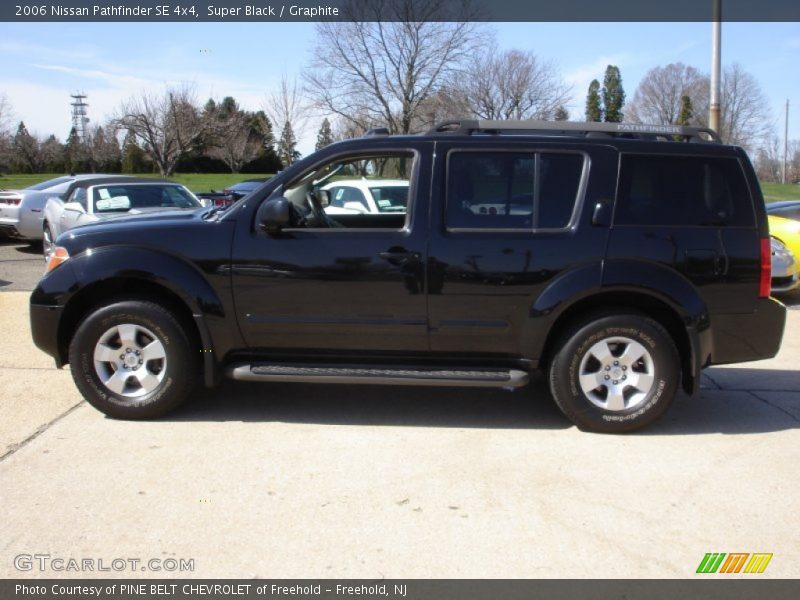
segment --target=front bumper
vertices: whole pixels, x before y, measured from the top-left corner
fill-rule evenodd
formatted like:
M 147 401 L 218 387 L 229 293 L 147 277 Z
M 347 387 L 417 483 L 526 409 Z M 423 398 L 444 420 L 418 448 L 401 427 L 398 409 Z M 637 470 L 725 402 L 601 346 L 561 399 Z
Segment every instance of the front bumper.
M 54 306 L 38 305 L 31 303 L 30 308 L 30 321 L 33 340 L 37 347 L 54 358 L 57 367 L 61 368 L 65 363 L 62 357 L 59 346 L 59 327 L 61 318 L 63 311 L 63 307 L 59 306 Z

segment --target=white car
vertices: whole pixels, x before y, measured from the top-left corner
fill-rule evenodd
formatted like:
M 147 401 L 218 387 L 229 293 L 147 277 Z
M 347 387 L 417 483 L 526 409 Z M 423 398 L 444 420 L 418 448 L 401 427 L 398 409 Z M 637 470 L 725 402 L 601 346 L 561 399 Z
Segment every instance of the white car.
M 86 179 L 76 186 L 64 201 L 57 197 L 50 198 L 45 205 L 43 225 L 40 234 L 43 241 L 43 249 L 46 261 L 54 248 L 56 239 L 64 232 L 78 226 L 127 215 L 184 209 L 195 210 L 202 207 L 201 202 L 184 186 L 173 182 L 152 179 L 125 177 L 106 177 Z
M 328 192 L 328 204 L 324 209 L 325 213 L 329 215 L 362 214 L 405 214 L 407 209 L 409 185 L 408 180 L 396 179 L 363 179 L 349 179 L 334 181 L 323 186 L 320 190 Z
M 42 227 L 45 205 L 48 198 L 55 197 L 63 199 L 77 183 L 84 179 L 102 177 L 103 175 L 91 174 L 93 175 L 67 175 L 45 181 L 21 190 L 0 190 L 0 234 L 4 234 L 9 237 L 38 243 L 42 237 Z

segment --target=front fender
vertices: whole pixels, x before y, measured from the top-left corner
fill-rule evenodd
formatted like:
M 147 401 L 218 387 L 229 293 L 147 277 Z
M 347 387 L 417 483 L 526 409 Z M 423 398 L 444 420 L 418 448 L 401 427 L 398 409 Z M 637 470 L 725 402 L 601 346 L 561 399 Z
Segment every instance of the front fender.
M 70 258 L 67 263 L 74 275 L 77 289 L 70 290 L 73 297 L 78 291 L 98 282 L 114 279 L 140 280 L 157 284 L 169 290 L 179 297 L 190 309 L 194 314 L 210 315 L 224 317 L 223 305 L 215 290 L 211 287 L 201 270 L 180 256 L 153 249 L 132 246 L 111 246 L 95 250 L 90 249 Z M 47 296 L 49 275 L 43 278 L 37 291 Z M 43 297 L 38 303 L 46 304 L 51 302 Z M 70 299 L 62 297 L 62 301 Z
M 93 303 L 93 290 L 102 290 L 105 284 L 124 281 L 129 289 L 135 290 L 137 281 L 141 281 L 143 290 L 151 289 L 143 284 L 154 284 L 170 292 L 182 302 L 190 311 L 199 331 L 206 368 L 207 384 L 215 380 L 217 360 L 238 343 L 234 338 L 236 331 L 226 320 L 224 306 L 218 294 L 198 267 L 179 256 L 158 250 L 133 246 L 111 246 L 93 250 L 87 250 L 70 258 L 67 262 L 42 278 L 31 297 L 31 304 L 46 307 L 60 307 L 63 313 L 59 327 L 59 340 L 63 339 L 64 328 L 74 325 L 68 315 L 80 312 Z M 59 350 L 63 349 L 63 344 L 58 343 Z

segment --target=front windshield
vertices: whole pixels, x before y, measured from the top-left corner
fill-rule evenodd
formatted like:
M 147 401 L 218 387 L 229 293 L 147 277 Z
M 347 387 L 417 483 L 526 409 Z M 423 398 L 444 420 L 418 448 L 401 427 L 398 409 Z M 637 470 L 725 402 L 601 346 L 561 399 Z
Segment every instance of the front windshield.
M 95 213 L 126 212 L 133 209 L 178 208 L 198 208 L 203 205 L 187 190 L 183 187 L 174 185 L 134 184 L 116 184 L 112 185 L 97 186 L 93 192 L 93 205 Z

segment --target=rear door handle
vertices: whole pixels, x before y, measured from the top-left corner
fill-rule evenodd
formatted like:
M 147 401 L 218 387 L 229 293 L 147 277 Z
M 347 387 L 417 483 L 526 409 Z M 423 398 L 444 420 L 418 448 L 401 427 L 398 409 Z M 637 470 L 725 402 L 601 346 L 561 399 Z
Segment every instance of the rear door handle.
M 380 258 L 386 260 L 392 264 L 397 265 L 412 261 L 419 260 L 421 256 L 420 253 L 408 251 L 404 249 L 390 249 L 390 250 L 379 253 Z

